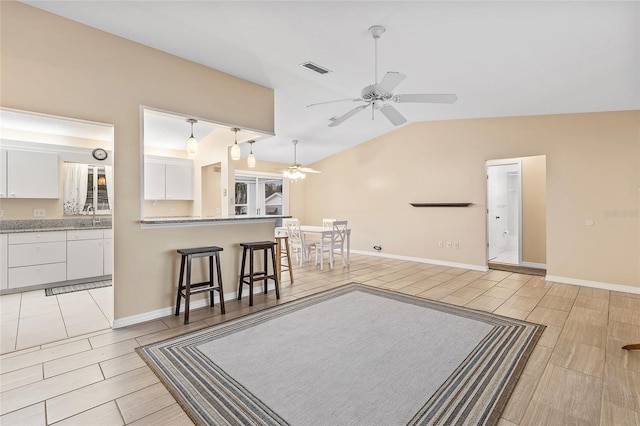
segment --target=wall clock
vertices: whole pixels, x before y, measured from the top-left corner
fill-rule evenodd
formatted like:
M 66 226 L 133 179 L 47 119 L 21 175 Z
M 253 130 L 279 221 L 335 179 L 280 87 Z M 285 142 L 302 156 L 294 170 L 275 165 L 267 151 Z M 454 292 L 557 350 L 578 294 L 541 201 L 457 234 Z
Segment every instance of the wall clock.
M 97 160 L 103 161 L 104 160 L 107 158 L 108 154 L 105 150 L 101 148 L 96 148 L 98 149 L 94 149 L 92 153 L 93 157 Z

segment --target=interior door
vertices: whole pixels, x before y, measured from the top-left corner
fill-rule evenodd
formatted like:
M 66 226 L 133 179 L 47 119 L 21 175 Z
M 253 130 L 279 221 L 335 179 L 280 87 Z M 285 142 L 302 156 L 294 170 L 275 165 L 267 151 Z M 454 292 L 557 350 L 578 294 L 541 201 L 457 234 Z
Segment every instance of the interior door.
M 505 248 L 508 240 L 502 235 L 505 228 L 505 218 L 507 202 L 506 174 L 502 172 L 502 165 L 491 165 L 487 167 L 487 194 L 488 198 L 487 203 L 488 245 L 488 260 L 496 258 L 499 253 Z

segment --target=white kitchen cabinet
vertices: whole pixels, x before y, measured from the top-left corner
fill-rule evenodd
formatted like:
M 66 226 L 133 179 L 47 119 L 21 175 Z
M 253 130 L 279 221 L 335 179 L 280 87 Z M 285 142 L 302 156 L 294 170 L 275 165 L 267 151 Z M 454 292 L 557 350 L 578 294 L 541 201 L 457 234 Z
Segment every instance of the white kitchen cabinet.
M 66 255 L 67 267 L 67 280 L 79 279 L 93 277 L 98 277 L 104 275 L 104 255 L 103 230 L 79 230 L 77 231 L 67 231 Z
M 6 198 L 7 196 L 7 150 L 0 150 L 0 198 Z
M 166 189 L 166 200 L 193 200 L 193 164 L 166 164 L 166 181 L 165 185 Z
M 59 176 L 59 159 L 57 153 L 11 150 L 6 150 L 6 178 L 7 198 L 43 198 L 54 199 L 59 198 L 60 181 Z
M 62 281 L 66 281 L 66 235 L 64 231 L 58 232 L 31 232 L 11 234 L 7 234 L 7 269 L 6 288 L 11 289 Z
M 168 159 L 164 160 L 154 159 L 147 159 L 144 165 L 144 196 L 145 200 L 193 200 L 193 177 L 194 171 L 193 162 L 190 160 Z
M 103 251 L 103 275 L 112 275 L 113 271 L 113 247 L 112 230 L 104 230 Z
M 8 249 L 8 234 L 0 234 L 0 290 L 6 290 L 8 287 L 7 271 Z
M 164 200 L 166 195 L 165 186 L 166 173 L 165 170 L 165 164 L 153 162 L 145 162 L 144 167 L 144 196 L 146 200 Z

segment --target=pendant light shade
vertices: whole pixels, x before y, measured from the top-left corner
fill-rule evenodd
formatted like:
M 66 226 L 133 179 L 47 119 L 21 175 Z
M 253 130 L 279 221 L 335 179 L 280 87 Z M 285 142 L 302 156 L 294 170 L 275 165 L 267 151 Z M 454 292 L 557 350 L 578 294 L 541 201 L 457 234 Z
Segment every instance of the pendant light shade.
M 254 154 L 253 155 L 252 147 L 255 142 L 256 141 L 249 141 L 248 143 L 249 143 L 251 148 L 250 153 L 247 158 L 247 164 L 249 168 L 254 168 L 256 165 L 256 158 Z
M 239 160 L 241 157 L 241 152 L 240 147 L 237 141 L 237 132 L 241 129 L 237 128 L 233 128 L 231 129 L 235 134 L 235 140 L 234 144 L 231 149 L 231 159 L 235 161 Z
M 193 124 L 198 122 L 194 119 L 187 119 L 186 121 L 190 123 L 191 125 L 191 134 L 187 141 L 187 155 L 189 159 L 194 159 L 197 154 L 198 148 L 197 141 L 193 135 Z

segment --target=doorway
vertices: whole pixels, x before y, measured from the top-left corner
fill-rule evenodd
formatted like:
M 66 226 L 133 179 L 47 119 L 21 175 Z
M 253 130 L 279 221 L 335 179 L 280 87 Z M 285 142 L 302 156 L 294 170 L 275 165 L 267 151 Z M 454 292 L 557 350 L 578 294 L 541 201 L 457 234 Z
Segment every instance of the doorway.
M 505 161 L 487 163 L 487 197 L 488 260 L 492 262 L 520 265 L 522 261 L 522 188 L 521 170 L 522 166 L 520 160 L 509 160 Z

